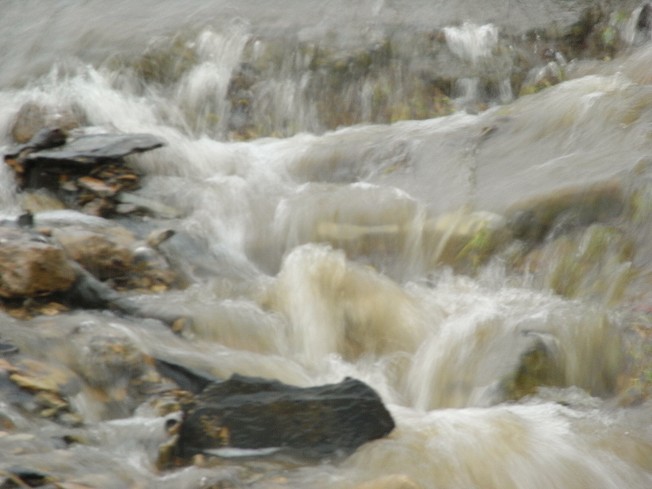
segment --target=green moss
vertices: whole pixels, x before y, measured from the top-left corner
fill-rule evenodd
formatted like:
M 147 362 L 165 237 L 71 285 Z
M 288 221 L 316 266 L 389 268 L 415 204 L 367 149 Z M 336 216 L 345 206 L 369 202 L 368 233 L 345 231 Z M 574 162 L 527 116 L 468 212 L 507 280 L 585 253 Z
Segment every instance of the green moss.
M 636 275 L 636 270 L 631 263 L 634 253 L 634 243 L 624 232 L 614 227 L 603 225 L 593 225 L 580 232 L 563 236 L 545 246 L 543 252 L 539 254 L 538 272 L 544 279 L 544 284 L 556 294 L 571 298 L 584 297 L 591 297 L 612 305 L 619 301 Z
M 456 262 L 460 262 L 464 261 L 470 264 L 473 269 L 477 269 L 478 266 L 484 263 L 496 246 L 495 234 L 486 228 L 483 228 L 475 234 L 461 250 L 456 257 Z
M 535 394 L 538 388 L 544 386 L 555 386 L 563 384 L 562 373 L 556 364 L 556 360 L 543 341 L 537 341 L 534 346 L 521 355 L 518 368 L 514 376 L 503 383 L 503 388 L 508 399 L 517 400 L 530 395 Z

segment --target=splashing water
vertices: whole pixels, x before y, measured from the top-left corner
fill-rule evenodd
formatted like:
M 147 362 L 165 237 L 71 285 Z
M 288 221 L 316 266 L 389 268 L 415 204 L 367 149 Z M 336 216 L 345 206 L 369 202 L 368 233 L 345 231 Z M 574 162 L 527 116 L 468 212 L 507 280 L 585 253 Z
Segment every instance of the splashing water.
M 498 45 L 498 30 L 495 26 L 490 24 L 479 26 L 466 22 L 460 27 L 448 27 L 444 28 L 444 32 L 447 44 L 453 53 L 461 59 L 476 63 L 481 59 L 485 59 L 491 57 L 492 51 Z

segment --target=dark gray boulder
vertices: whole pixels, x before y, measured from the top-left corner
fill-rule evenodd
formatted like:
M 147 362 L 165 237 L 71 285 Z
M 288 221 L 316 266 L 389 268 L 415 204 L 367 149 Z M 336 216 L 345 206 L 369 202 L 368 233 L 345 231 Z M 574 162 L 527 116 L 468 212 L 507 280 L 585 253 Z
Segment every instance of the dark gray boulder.
M 233 375 L 229 380 L 209 385 L 186 407 L 176 446 L 177 455 L 183 459 L 199 453 L 217 453 L 224 448 L 255 449 L 276 448 L 303 456 L 314 457 L 349 454 L 366 442 L 386 436 L 396 425 L 375 390 L 359 380 L 347 377 L 341 383 L 304 388 L 287 385 L 280 382 L 258 378 Z

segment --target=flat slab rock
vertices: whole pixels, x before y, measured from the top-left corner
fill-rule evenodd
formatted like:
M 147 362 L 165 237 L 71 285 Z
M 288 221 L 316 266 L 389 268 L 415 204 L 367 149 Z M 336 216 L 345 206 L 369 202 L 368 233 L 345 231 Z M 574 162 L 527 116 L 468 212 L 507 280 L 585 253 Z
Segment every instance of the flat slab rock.
M 164 146 L 165 142 L 158 137 L 148 134 L 91 134 L 77 137 L 62 145 L 52 148 L 34 151 L 27 155 L 27 160 L 53 160 L 59 162 L 67 162 L 80 164 L 95 163 L 102 160 L 110 160 L 119 159 L 128 155 L 147 151 Z
M 177 457 L 186 458 L 199 453 L 220 455 L 233 449 L 255 450 L 268 449 L 283 449 L 306 456 L 317 457 L 332 455 L 349 454 L 366 442 L 386 436 L 396 425 L 374 389 L 354 378 L 346 378 L 339 383 L 306 388 L 297 387 L 266 379 L 233 375 L 229 380 L 209 385 L 199 394 L 185 411 L 176 446 Z

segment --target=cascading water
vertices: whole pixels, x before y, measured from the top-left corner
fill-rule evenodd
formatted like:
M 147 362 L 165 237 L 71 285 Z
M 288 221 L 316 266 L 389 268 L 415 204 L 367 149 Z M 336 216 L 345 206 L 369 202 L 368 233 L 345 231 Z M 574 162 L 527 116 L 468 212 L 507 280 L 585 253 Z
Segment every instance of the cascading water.
M 23 321 L 0 316 L 0 338 L 64 371 L 84 372 L 82 385 L 67 386 L 67 395 L 85 423 L 74 428 L 28 415 L 11 399 L 0 399 L 0 475 L 16 465 L 50 473 L 74 487 L 253 487 L 493 489 L 644 489 L 652 487 L 652 432 L 649 427 L 650 403 L 645 395 L 627 403 L 627 383 L 636 362 L 650 353 L 633 332 L 649 331 L 649 164 L 652 99 L 649 69 L 652 53 L 637 1 L 615 6 L 600 18 L 603 49 L 614 47 L 616 59 L 555 60 L 550 24 L 560 30 L 593 2 L 491 2 L 495 16 L 475 1 L 434 3 L 417 0 L 322 2 L 285 0 L 272 8 L 263 2 L 169 2 L 117 3 L 108 13 L 103 2 L 7 2 L 0 32 L 0 146 L 8 151 L 17 112 L 28 102 L 45 107 L 53 125 L 79 115 L 86 126 L 155 134 L 168 142 L 164 148 L 129 159 L 146 177 L 138 195 L 162 205 L 158 217 L 128 224 L 145 229 L 161 225 L 177 230 L 166 251 L 187 276 L 188 288 L 133 298 L 146 311 L 186 315 L 193 323 L 180 336 L 157 320 L 120 317 L 105 311 L 81 311 Z M 157 449 L 175 412 L 161 418 L 146 402 L 135 403 L 124 388 L 132 372 L 108 375 L 94 368 L 93 337 L 122 342 L 146 370 L 148 357 L 162 359 L 220 379 L 237 372 L 307 387 L 355 376 L 378 391 L 398 425 L 388 437 L 364 445 L 348 458 L 317 463 L 281 458 L 227 459 L 163 472 L 156 467 Z M 3 216 L 16 216 L 23 204 L 10 171 L 1 165 L 0 205 Z M 611 216 L 592 200 L 574 202 L 571 188 L 582 188 L 623 204 Z M 564 78 L 529 91 L 528 73 L 538 73 L 554 60 Z M 552 204 L 536 204 L 541 195 L 562 196 Z M 3 432 L 3 419 L 17 428 Z

